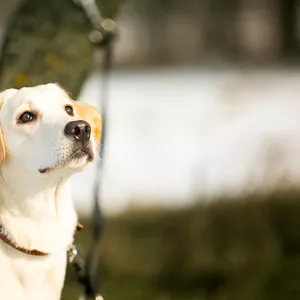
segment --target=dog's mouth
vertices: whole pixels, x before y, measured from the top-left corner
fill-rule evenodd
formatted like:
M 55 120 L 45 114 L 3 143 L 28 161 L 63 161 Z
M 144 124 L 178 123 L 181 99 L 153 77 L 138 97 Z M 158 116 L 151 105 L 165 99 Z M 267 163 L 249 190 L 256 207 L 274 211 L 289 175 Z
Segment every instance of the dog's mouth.
M 87 162 L 93 161 L 94 157 L 94 155 L 90 149 L 82 148 L 75 150 L 73 153 L 64 160 L 54 167 L 48 167 L 39 169 L 38 171 L 43 174 L 53 170 L 62 168 L 72 161 L 86 159 Z

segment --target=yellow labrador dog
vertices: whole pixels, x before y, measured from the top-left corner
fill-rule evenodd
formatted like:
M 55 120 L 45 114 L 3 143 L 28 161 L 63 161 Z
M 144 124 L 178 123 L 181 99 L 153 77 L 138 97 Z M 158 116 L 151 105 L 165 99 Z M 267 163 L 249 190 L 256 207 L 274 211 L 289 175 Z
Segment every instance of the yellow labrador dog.
M 0 94 L 0 201 L 0 299 L 7 300 L 60 300 L 65 274 L 67 249 L 72 242 L 77 220 L 77 216 L 72 203 L 69 182 L 70 176 L 76 172 L 81 171 L 87 164 L 95 159 L 101 133 L 101 117 L 97 110 L 91 106 L 73 101 L 64 90 L 54 84 L 48 84 L 27 88 L 6 90 Z

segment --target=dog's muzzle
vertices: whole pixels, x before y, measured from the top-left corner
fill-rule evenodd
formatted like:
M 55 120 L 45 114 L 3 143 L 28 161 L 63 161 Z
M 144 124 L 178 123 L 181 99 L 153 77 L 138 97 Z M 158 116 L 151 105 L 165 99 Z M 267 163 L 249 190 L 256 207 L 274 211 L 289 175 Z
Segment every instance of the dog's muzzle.
M 91 126 L 87 122 L 82 120 L 72 121 L 66 124 L 64 130 L 64 134 L 73 141 L 72 153 L 70 153 L 69 157 L 60 162 L 58 166 L 53 167 L 40 168 L 39 171 L 41 173 L 46 173 L 58 167 L 66 164 L 72 160 L 86 158 L 90 161 L 94 160 L 94 155 L 92 149 L 90 140 L 91 134 Z

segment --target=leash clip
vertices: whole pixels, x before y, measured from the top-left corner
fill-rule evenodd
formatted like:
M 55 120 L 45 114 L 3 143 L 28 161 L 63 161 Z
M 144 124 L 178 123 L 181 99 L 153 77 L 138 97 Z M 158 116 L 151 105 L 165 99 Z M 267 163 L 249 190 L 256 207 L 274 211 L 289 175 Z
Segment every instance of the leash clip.
M 68 249 L 67 251 L 68 255 L 69 263 L 72 263 L 77 255 L 78 255 L 78 252 L 74 244 L 72 244 Z

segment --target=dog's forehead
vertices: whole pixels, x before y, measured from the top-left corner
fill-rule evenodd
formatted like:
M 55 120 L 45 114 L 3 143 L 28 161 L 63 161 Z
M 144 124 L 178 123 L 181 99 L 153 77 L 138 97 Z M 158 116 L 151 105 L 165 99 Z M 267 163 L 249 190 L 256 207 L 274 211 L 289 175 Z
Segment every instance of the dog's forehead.
M 69 97 L 65 91 L 58 86 L 54 84 L 48 84 L 46 85 L 42 85 L 34 87 L 28 87 L 20 89 L 17 93 L 14 98 L 9 100 L 7 104 L 13 107 L 13 108 L 17 108 L 24 104 L 29 104 L 27 105 L 33 106 L 40 109 L 47 109 L 56 107 L 71 101 Z

